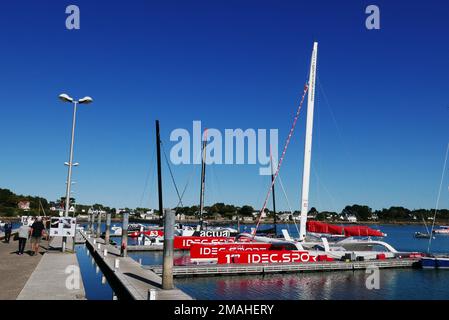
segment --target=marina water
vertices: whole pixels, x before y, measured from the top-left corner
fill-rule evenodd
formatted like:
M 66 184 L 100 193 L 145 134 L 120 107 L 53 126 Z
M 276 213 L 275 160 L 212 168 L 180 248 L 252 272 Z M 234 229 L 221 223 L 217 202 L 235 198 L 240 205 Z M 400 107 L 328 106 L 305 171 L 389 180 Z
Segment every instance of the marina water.
M 449 298 L 449 270 L 393 269 L 380 269 L 380 284 L 379 289 L 367 289 L 366 282 L 369 275 L 364 270 L 348 271 L 297 273 L 280 274 L 202 277 L 175 278 L 175 285 L 196 299 L 271 299 L 275 300 L 300 299 L 443 299 Z M 413 236 L 416 231 L 425 231 L 424 226 L 414 225 L 373 225 L 374 230 L 378 228 L 389 236 L 385 239 L 399 251 L 412 251 L 427 252 L 428 239 L 417 239 Z M 107 284 L 102 284 L 101 277 L 101 271 L 96 273 L 91 260 L 82 258 L 80 264 L 88 299 L 112 299 L 112 291 Z M 162 252 L 130 252 L 129 256 L 145 265 L 160 265 L 162 261 Z M 439 235 L 432 242 L 431 253 L 449 253 L 449 236 Z M 292 224 L 278 226 L 278 232 L 283 228 L 288 230 L 293 236 L 297 235 L 296 227 Z M 175 259 L 182 259 L 188 257 L 188 252 L 175 251 Z M 81 255 L 87 255 L 85 249 L 81 248 L 77 252 L 79 260 Z M 92 265 L 83 268 L 83 259 Z M 135 239 L 129 239 L 129 244 L 136 244 Z M 271 225 L 263 225 L 261 229 L 269 228 Z M 247 232 L 253 226 L 246 226 Z M 86 271 L 89 278 L 84 279 Z M 246 227 L 242 226 L 241 231 Z

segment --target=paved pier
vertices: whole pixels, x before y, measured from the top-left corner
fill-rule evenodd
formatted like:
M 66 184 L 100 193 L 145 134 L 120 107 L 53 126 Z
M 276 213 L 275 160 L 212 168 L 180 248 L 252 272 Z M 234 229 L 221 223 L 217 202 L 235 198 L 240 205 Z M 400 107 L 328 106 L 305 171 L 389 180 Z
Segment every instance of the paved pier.
M 24 255 L 17 255 L 18 245 L 18 241 L 13 241 L 14 237 L 12 235 L 9 244 L 0 241 L 0 300 L 12 300 L 16 299 L 29 278 L 42 258 L 42 254 L 46 251 L 45 248 L 41 248 L 40 254 L 36 256 L 30 256 L 31 249 L 29 241 L 27 241 Z M 43 241 L 40 243 L 45 247 L 47 246 L 47 242 Z
M 83 283 L 80 273 L 78 273 L 80 281 L 75 284 L 70 277 L 74 275 L 74 271 L 79 272 L 79 266 L 76 254 L 72 253 L 63 253 L 60 251 L 62 247 L 62 237 L 54 237 L 50 243 L 50 249 L 41 259 L 35 270 L 31 275 L 16 300 L 85 300 L 85 293 Z M 72 244 L 73 238 L 67 238 L 67 248 L 71 248 Z
M 120 252 L 116 247 L 109 244 L 105 245 L 103 239 L 99 238 L 88 237 L 86 233 L 82 233 L 86 239 L 86 243 L 90 251 L 104 262 L 104 267 L 108 270 L 102 270 L 111 274 L 129 294 L 135 300 L 148 300 L 148 293 L 150 289 L 155 290 L 155 300 L 193 300 L 190 296 L 178 289 L 168 290 L 162 290 L 162 278 L 152 271 L 143 268 L 140 264 L 129 257 L 120 257 Z M 115 269 L 115 261 L 117 258 L 119 262 L 119 268 Z M 104 249 L 106 248 L 108 252 L 104 257 Z M 100 242 L 100 249 L 97 247 Z M 96 243 L 94 244 L 94 238 Z

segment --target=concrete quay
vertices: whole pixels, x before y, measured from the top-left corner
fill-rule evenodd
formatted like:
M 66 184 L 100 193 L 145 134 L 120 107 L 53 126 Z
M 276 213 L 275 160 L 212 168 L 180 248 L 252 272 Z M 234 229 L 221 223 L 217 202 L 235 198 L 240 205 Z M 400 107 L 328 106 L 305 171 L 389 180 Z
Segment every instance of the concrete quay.
M 15 300 L 25 285 L 31 275 L 39 263 L 46 249 L 46 242 L 42 242 L 41 250 L 39 255 L 35 256 L 30 256 L 31 249 L 29 241 L 27 242 L 24 255 L 17 255 L 18 247 L 18 241 L 14 241 L 14 237 L 12 235 L 9 243 L 0 242 L 0 300 Z
M 85 293 L 77 258 L 75 253 L 61 253 L 62 242 L 62 238 L 58 237 L 52 238 L 50 242 L 42 239 L 39 254 L 35 256 L 31 256 L 31 248 L 29 239 L 27 242 L 24 255 L 17 255 L 18 245 L 18 241 L 14 241 L 14 237 L 11 237 L 10 243 L 0 242 L 0 282 L 1 286 L 0 295 L 0 300 L 79 300 L 85 299 Z M 71 274 L 76 274 L 78 280 L 75 285 L 71 286 L 68 280 Z M 68 248 L 71 248 L 72 238 L 68 238 Z
M 18 296 L 16 300 L 85 300 L 85 292 L 76 254 L 67 252 L 63 253 L 60 251 L 62 247 L 62 237 L 54 237 L 50 243 L 50 249 L 44 255 Z M 71 248 L 72 244 L 73 238 L 67 238 L 67 248 Z

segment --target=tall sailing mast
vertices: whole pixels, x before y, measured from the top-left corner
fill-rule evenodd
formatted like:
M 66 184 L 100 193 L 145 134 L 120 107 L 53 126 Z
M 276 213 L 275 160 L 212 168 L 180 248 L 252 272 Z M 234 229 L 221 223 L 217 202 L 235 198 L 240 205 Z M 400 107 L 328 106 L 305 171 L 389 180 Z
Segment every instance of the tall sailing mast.
M 202 217 L 204 206 L 204 200 L 205 184 L 206 164 L 205 158 L 206 156 L 207 133 L 207 132 L 207 128 L 205 132 L 205 137 L 202 146 L 201 168 L 201 177 L 200 198 L 199 219 L 200 229 L 203 229 L 203 215 Z
M 274 218 L 274 232 L 275 238 L 277 235 L 277 216 L 276 209 L 275 196 L 275 192 L 274 179 L 275 181 L 273 163 L 272 158 L 271 147 L 270 145 L 270 157 L 271 173 L 272 191 L 273 210 Z
M 160 216 L 159 225 L 162 226 L 163 224 L 163 205 L 162 184 L 162 180 L 161 159 L 161 155 L 160 144 L 161 142 L 160 135 L 159 120 L 156 120 L 156 136 L 157 158 L 157 164 L 158 186 L 158 196 L 159 212 Z
M 304 163 L 303 174 L 301 204 L 300 229 L 299 240 L 301 241 L 305 240 L 308 209 L 309 205 L 308 203 L 310 178 L 311 158 L 312 144 L 313 124 L 315 93 L 316 73 L 317 57 L 318 43 L 314 42 L 311 60 L 308 87 L 308 101 L 307 114 L 306 133 L 305 140 Z

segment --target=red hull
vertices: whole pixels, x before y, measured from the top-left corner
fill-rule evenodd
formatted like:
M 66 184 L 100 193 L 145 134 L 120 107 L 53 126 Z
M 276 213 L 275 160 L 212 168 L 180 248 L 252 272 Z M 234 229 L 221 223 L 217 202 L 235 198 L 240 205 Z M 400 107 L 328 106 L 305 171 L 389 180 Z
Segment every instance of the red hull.
M 232 263 L 237 264 L 264 264 L 287 263 L 306 263 L 320 261 L 332 261 L 326 255 L 318 256 L 312 256 L 307 251 L 267 250 L 262 252 L 242 252 L 222 251 L 218 252 L 218 264 L 228 264 Z
M 227 243 L 231 243 L 235 242 L 235 238 L 233 237 L 210 237 L 190 236 L 175 236 L 174 239 L 174 248 L 177 249 L 190 249 L 191 245 L 194 244 L 212 244 Z
M 218 258 L 218 253 L 222 251 L 231 252 L 256 252 L 268 250 L 272 245 L 268 243 L 227 243 L 223 244 L 219 244 L 192 244 L 190 248 L 190 257 L 193 259 L 214 259 Z

